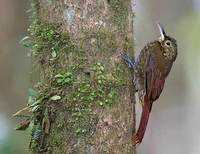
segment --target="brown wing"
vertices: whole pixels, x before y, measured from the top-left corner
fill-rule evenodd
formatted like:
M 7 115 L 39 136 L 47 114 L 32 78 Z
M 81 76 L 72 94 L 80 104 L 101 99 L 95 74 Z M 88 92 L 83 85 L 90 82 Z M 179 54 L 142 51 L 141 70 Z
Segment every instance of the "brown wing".
M 152 103 L 160 96 L 160 95 L 163 89 L 165 81 L 165 76 L 164 78 L 162 74 L 159 70 L 159 69 L 156 64 L 155 60 L 151 54 L 150 54 L 147 60 L 146 66 L 145 77 L 145 85 L 146 95 L 149 101 L 147 101 L 151 104 L 148 104 L 148 106 L 151 112 Z

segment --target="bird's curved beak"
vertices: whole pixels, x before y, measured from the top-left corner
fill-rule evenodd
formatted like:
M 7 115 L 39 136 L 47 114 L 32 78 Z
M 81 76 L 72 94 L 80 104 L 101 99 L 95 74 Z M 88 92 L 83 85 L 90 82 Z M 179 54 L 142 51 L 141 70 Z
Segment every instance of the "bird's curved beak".
M 166 34 L 164 29 L 160 23 L 158 22 L 156 22 L 157 25 L 160 32 L 160 38 L 158 38 L 162 41 L 166 40 L 165 39 Z

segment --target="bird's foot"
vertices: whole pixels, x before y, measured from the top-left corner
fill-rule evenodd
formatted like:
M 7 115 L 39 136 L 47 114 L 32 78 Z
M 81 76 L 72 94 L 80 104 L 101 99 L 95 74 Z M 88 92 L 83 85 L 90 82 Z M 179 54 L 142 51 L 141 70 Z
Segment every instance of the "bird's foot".
M 124 51 L 121 55 L 123 59 L 124 59 L 128 66 L 130 68 L 134 69 L 134 63 L 135 63 L 133 58 L 129 57 Z

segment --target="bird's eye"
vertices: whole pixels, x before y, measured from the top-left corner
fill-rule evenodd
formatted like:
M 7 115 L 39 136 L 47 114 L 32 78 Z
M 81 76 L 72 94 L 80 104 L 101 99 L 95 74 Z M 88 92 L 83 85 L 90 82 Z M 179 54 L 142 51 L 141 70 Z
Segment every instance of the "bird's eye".
M 169 46 L 171 45 L 171 42 L 170 41 L 166 41 L 166 45 Z

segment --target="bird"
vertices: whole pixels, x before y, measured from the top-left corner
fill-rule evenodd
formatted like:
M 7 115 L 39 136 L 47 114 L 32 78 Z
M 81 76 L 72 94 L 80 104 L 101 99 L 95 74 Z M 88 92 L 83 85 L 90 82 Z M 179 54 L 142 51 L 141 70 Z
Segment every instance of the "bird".
M 152 108 L 153 102 L 157 100 L 161 94 L 164 87 L 165 81 L 177 57 L 177 52 L 178 48 L 177 45 L 177 41 L 172 37 L 167 35 L 162 25 L 158 22 L 156 22 L 160 33 L 160 37 L 156 40 L 150 42 L 146 44 L 139 54 L 136 60 L 127 55 L 126 51 L 122 53 L 122 57 L 129 67 L 133 72 L 133 82 L 135 89 L 138 94 L 139 102 L 141 102 L 142 110 L 139 126 L 137 130 L 133 135 L 132 140 L 134 145 L 140 144 L 142 142 L 147 126 L 150 114 Z

